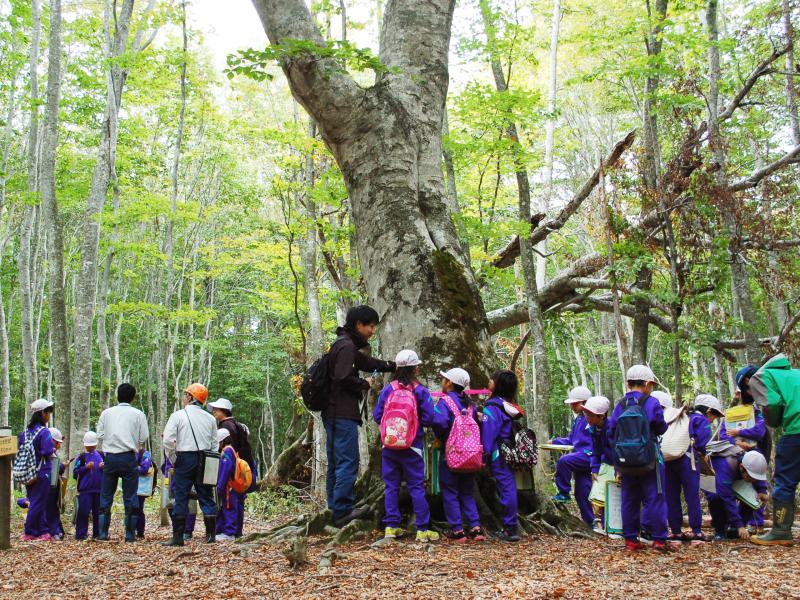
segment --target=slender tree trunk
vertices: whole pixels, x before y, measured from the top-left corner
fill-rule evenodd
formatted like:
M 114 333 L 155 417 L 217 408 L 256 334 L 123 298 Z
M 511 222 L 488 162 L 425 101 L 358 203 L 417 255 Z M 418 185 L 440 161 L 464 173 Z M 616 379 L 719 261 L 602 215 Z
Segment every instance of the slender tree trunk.
M 64 252 L 63 227 L 56 197 L 55 177 L 56 153 L 58 142 L 58 125 L 61 88 L 61 44 L 62 40 L 61 25 L 61 0 L 50 0 L 50 23 L 48 75 L 45 124 L 43 134 L 41 168 L 41 187 L 43 215 L 47 233 L 50 328 L 55 398 L 62 415 L 66 416 L 67 425 L 65 429 L 66 443 L 70 456 L 76 456 L 82 441 L 79 436 L 72 435 L 75 426 L 72 420 L 71 393 L 72 389 L 69 356 L 69 343 L 64 282 Z
M 792 22 L 792 15 L 791 0 L 782 0 L 782 19 L 786 44 L 789 48 L 785 56 L 786 82 L 786 94 L 787 106 L 789 113 L 794 144 L 800 146 L 800 120 L 798 117 L 797 94 L 795 82 L 797 71 L 794 60 L 794 50 L 793 46 L 794 36 L 794 30 Z

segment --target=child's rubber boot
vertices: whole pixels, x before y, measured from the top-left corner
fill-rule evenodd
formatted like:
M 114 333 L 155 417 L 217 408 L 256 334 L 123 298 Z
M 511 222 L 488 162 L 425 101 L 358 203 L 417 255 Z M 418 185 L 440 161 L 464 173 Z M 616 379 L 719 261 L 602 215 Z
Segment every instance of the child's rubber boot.
M 97 539 L 101 541 L 109 541 L 109 532 L 111 512 L 109 508 L 108 510 L 101 511 L 99 517 L 99 534 Z
M 173 547 L 180 547 L 184 546 L 184 535 L 186 524 L 186 515 L 177 515 L 173 514 L 172 519 L 173 532 L 170 540 L 162 543 L 162 546 Z
M 437 532 L 430 530 L 425 530 L 423 531 L 417 531 L 416 538 L 416 542 L 432 542 L 437 541 L 441 538 Z
M 752 543 L 767 546 L 771 545 L 790 546 L 794 545 L 792 534 L 792 527 L 794 519 L 795 508 L 794 503 L 780 503 L 773 500 L 773 526 L 771 530 L 763 535 L 751 538 Z
M 125 509 L 124 525 L 125 529 L 125 543 L 132 543 L 136 541 L 136 526 L 137 516 L 132 509 Z

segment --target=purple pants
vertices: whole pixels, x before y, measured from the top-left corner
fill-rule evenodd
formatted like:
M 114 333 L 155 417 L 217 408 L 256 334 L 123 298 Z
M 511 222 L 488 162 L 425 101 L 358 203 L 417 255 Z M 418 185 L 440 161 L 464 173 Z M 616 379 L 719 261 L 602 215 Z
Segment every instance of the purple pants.
M 81 540 L 86 539 L 88 535 L 89 514 L 92 513 L 92 538 L 99 536 L 99 514 L 100 490 L 96 491 L 80 492 L 78 496 L 78 505 L 76 517 L 75 532 L 76 539 Z
M 442 453 L 440 465 L 440 490 L 442 497 L 445 516 L 451 528 L 456 531 L 463 528 L 462 513 L 467 518 L 469 528 L 480 526 L 480 519 L 474 495 L 475 483 L 475 473 L 460 473 L 451 471 L 447 465 L 444 453 Z
M 50 472 L 40 472 L 35 482 L 31 485 L 26 486 L 27 493 L 27 497 L 29 501 L 29 506 L 24 528 L 25 534 L 36 537 L 49 533 L 49 525 L 47 517 L 47 509 L 50 492 Z
M 60 516 L 59 500 L 60 492 L 60 482 L 55 486 L 51 486 L 49 492 L 47 504 L 47 524 L 50 535 L 54 536 L 59 535 L 63 536 L 64 532 Z
M 508 529 L 515 529 L 518 525 L 518 516 L 517 518 L 518 505 L 517 488 L 514 474 L 501 457 L 499 457 L 490 463 L 490 470 L 496 482 L 497 490 L 500 502 L 502 506 L 502 515 L 504 527 Z
M 423 458 L 412 449 L 397 450 L 382 449 L 382 478 L 385 484 L 385 493 L 384 497 L 385 509 L 384 524 L 388 527 L 399 527 L 402 519 L 399 507 L 399 498 L 401 482 L 405 481 L 412 503 L 416 519 L 415 523 L 418 530 L 428 530 L 430 523 L 430 512 L 425 493 L 425 470 Z
M 658 464 L 652 472 L 644 475 L 622 475 L 622 487 L 621 491 L 623 531 L 624 539 L 635 542 L 639 537 L 641 521 L 642 506 L 644 502 L 645 517 L 654 541 L 665 542 L 667 535 L 667 518 L 665 496 L 663 492 L 665 476 L 665 468 L 663 464 Z M 657 475 L 660 475 L 662 490 L 659 494 Z
M 237 533 L 239 509 L 242 495 L 232 490 L 223 497 L 222 506 L 217 514 L 216 529 L 216 533 L 235 537 Z
M 686 454 L 682 458 L 667 462 L 665 466 L 665 483 L 664 487 L 666 498 L 667 514 L 669 526 L 673 534 L 680 534 L 682 530 L 683 518 L 681 499 L 681 491 L 682 489 L 687 506 L 689 524 L 694 534 L 700 534 L 702 530 L 702 510 L 700 502 L 700 469 L 696 465 L 696 470 L 692 470 L 691 459 Z
M 562 456 L 557 463 L 555 478 L 556 487 L 561 494 L 569 497 L 571 489 L 571 480 L 574 476 L 574 495 L 580 511 L 582 519 L 591 526 L 594 521 L 594 513 L 589 498 L 592 485 L 592 479 L 590 469 L 590 457 L 583 453 L 569 453 Z
M 144 537 L 145 527 L 146 523 L 146 519 L 144 509 L 146 498 L 145 496 L 138 496 L 138 507 L 135 513 L 137 517 L 136 526 L 136 534 L 140 537 Z

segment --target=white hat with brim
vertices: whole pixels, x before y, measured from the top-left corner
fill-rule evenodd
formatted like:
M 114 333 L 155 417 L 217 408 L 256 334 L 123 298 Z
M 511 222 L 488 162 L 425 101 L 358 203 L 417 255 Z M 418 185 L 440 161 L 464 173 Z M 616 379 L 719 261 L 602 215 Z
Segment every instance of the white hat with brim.
M 660 390 L 657 390 L 652 392 L 651 396 L 657 399 L 663 408 L 673 408 L 674 404 L 673 398 L 669 392 Z
M 224 428 L 221 428 L 217 430 L 217 442 L 220 443 L 231 435 L 229 430 Z
M 30 405 L 31 412 L 37 412 L 42 411 L 53 406 L 55 404 L 51 401 L 43 398 L 35 401 Z
M 592 395 L 591 391 L 587 387 L 583 386 L 578 386 L 569 391 L 567 398 L 564 403 L 567 404 L 571 404 L 583 402 L 586 402 Z
M 582 409 L 596 415 L 602 415 L 606 414 L 610 408 L 610 400 L 603 396 L 594 396 L 587 399 Z
M 649 366 L 640 364 L 630 366 L 626 374 L 626 381 L 639 381 L 652 382 L 659 385 L 661 384 Z
M 745 454 L 742 459 L 742 465 L 748 474 L 754 479 L 760 481 L 767 481 L 767 476 L 768 466 L 765 457 L 759 452 L 754 450 L 746 453 Z
M 441 376 L 455 384 L 465 389 L 469 387 L 470 383 L 470 376 L 464 369 L 458 368 L 453 368 L 440 373 Z
M 407 367 L 413 367 L 421 365 L 422 362 L 415 351 L 406 349 L 398 352 L 395 359 L 395 363 L 398 368 Z
M 219 398 L 218 400 L 209 404 L 208 406 L 213 409 L 214 408 L 232 411 L 232 403 L 228 399 L 224 398 Z
M 64 440 L 62 432 L 58 429 L 54 427 L 49 427 L 51 428 L 48 428 L 50 433 L 52 437 L 55 442 L 63 443 Z
M 714 411 L 721 415 L 724 415 L 724 410 L 719 400 L 714 396 L 710 394 L 701 394 L 696 397 L 694 404 L 696 408 L 697 407 L 702 406 Z
M 83 445 L 89 447 L 93 446 L 97 446 L 98 440 L 96 433 L 92 431 L 88 431 L 84 434 L 83 441 Z

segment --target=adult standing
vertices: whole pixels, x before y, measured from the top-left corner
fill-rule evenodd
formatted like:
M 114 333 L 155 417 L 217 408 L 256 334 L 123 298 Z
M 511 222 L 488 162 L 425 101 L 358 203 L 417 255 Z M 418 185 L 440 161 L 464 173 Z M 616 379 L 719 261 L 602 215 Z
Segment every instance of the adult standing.
M 232 490 L 230 494 L 236 494 L 238 500 L 236 530 L 235 537 L 241 537 L 243 533 L 244 514 L 246 495 L 255 489 L 257 476 L 257 467 L 253 455 L 252 447 L 249 442 L 249 431 L 245 425 L 237 421 L 233 416 L 233 406 L 229 399 L 219 398 L 218 400 L 209 404 L 213 415 L 217 421 L 219 429 L 225 429 L 230 433 L 229 442 L 238 456 L 249 464 L 253 475 L 251 488 L 241 494 Z
M 105 541 L 109 539 L 109 532 L 112 503 L 119 479 L 122 479 L 122 487 L 125 515 L 124 520 L 125 542 L 134 542 L 136 538 L 136 514 L 138 510 L 138 467 L 136 454 L 139 448 L 144 445 L 150 435 L 146 417 L 142 411 L 132 406 L 136 393 L 135 387 L 129 383 L 123 383 L 117 389 L 117 405 L 104 410 L 101 414 L 97 426 L 97 438 L 100 442 L 105 456 L 101 466 L 103 473 L 100 502 L 100 534 L 98 539 Z
M 216 521 L 217 507 L 214 497 L 214 485 L 201 484 L 203 460 L 203 451 L 214 451 L 218 448 L 216 419 L 204 409 L 208 396 L 208 389 L 200 383 L 193 383 L 184 390 L 183 400 L 184 408 L 173 413 L 170 417 L 164 429 L 163 442 L 165 453 L 174 466 L 173 475 L 174 504 L 172 516 L 173 533 L 172 539 L 163 545 L 170 546 L 183 546 L 190 491 L 194 485 L 204 518 L 206 536 L 205 543 L 214 543 L 216 534 Z
M 792 528 L 795 511 L 795 494 L 800 478 L 800 370 L 792 369 L 789 361 L 784 354 L 779 354 L 764 365 L 750 380 L 750 387 L 758 405 L 766 405 L 766 420 L 768 425 L 782 428 L 782 436 L 776 447 L 773 498 L 773 527 L 767 534 L 750 539 L 754 544 L 793 546 Z
M 47 541 L 51 539 L 47 515 L 47 507 L 51 484 L 51 469 L 50 458 L 55 450 L 53 439 L 48 427 L 53 411 L 53 402 L 45 399 L 40 399 L 33 402 L 30 407 L 31 415 L 27 428 L 19 436 L 18 446 L 21 450 L 26 443 L 32 444 L 36 466 L 36 475 L 32 480 L 25 483 L 29 505 L 24 527 L 24 533 L 21 538 L 22 542 L 38 540 Z
M 329 352 L 329 371 L 331 375 L 331 390 L 327 406 L 321 413 L 326 431 L 327 477 L 326 486 L 328 507 L 332 512 L 335 526 L 340 527 L 351 521 L 366 516 L 369 509 L 365 507 L 355 509 L 354 487 L 359 467 L 358 429 L 362 424 L 362 402 L 373 381 L 371 377 L 361 378 L 358 372 L 393 372 L 396 368 L 393 362 L 379 360 L 362 352 L 376 332 L 379 321 L 378 313 L 369 306 L 361 305 L 351 308 L 347 313 L 345 325 L 337 329 L 337 338 Z

